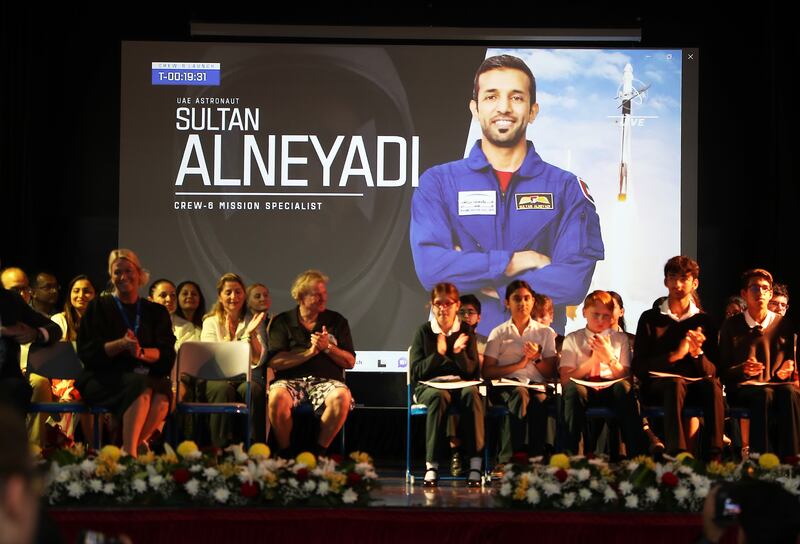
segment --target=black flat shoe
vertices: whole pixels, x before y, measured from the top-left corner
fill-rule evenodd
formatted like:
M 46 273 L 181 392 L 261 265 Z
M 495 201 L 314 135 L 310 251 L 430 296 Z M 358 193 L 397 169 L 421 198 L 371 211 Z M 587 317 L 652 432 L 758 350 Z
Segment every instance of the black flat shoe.
M 430 468 L 426 470 L 424 479 L 423 480 L 423 487 L 438 487 L 438 470 L 436 469 Z M 429 473 L 432 473 L 434 477 L 431 480 L 427 477 Z
M 472 488 L 476 488 L 481 486 L 482 474 L 480 470 L 476 469 L 470 469 L 468 474 L 467 481 L 467 486 Z

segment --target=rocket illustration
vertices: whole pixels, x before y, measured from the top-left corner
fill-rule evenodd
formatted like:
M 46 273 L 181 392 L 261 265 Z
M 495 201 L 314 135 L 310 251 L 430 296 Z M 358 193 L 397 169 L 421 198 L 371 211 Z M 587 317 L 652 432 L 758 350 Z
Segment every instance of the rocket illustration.
M 633 68 L 631 64 L 627 63 L 624 68 L 622 82 L 617 97 L 620 101 L 621 114 L 621 148 L 619 172 L 619 185 L 618 200 L 623 202 L 627 199 L 628 189 L 628 181 L 631 163 L 631 150 L 633 111 L 633 105 L 642 103 L 644 93 L 650 86 L 649 84 L 637 89 L 634 84 Z

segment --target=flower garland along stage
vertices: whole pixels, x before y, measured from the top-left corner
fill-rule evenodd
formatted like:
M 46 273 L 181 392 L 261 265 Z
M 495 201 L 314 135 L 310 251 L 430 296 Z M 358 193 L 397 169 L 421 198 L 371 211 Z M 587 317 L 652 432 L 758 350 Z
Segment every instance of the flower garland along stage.
M 699 512 L 712 485 L 718 482 L 752 478 L 778 482 L 796 496 L 800 495 L 800 479 L 797 466 L 781 465 L 777 456 L 767 453 L 740 464 L 711 462 L 707 465 L 696 460 L 690 454 L 681 454 L 676 459 L 657 463 L 651 458 L 643 456 L 613 466 L 601 458 L 569 457 L 563 454 L 552 455 L 548 464 L 543 464 L 541 457 L 532 459 L 528 462 L 511 464 L 502 479 L 498 498 L 505 506 L 539 509 L 602 511 L 636 511 Z
M 220 505 L 235 506 L 317 506 L 364 505 L 370 501 L 370 491 L 377 486 L 377 476 L 371 459 L 367 454 L 354 452 L 346 460 L 335 456 L 318 458 L 305 451 L 292 460 L 270 458 L 270 449 L 264 444 L 254 444 L 246 453 L 240 445 L 231 446 L 224 451 L 201 452 L 193 442 L 185 441 L 175 451 L 167 445 L 165 454 L 157 456 L 151 453 L 134 459 L 114 446 L 106 446 L 98 453 L 84 450 L 82 446 L 53 451 L 41 460 L 48 466 L 45 496 L 51 505 L 107 506 L 111 505 L 138 506 Z

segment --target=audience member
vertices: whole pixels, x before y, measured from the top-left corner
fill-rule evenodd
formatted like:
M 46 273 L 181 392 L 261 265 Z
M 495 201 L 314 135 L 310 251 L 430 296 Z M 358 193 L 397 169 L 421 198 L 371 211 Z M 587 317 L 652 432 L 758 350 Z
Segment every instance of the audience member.
M 646 438 L 643 431 L 641 414 L 629 380 L 631 356 L 627 334 L 612 328 L 616 306 L 614 298 L 606 291 L 593 291 L 586 297 L 583 307 L 583 314 L 587 324 L 585 328 L 568 334 L 564 341 L 560 362 L 560 376 L 564 390 L 564 413 L 569 441 L 566 449 L 577 455 L 581 436 L 586 426 L 586 408 L 595 405 L 612 407 L 623 434 L 628 455 L 634 456 L 647 453 Z M 590 382 L 623 379 L 608 387 L 596 388 L 574 382 L 572 378 Z M 612 458 L 619 457 L 620 451 L 611 451 Z
M 56 277 L 52 274 L 48 272 L 41 272 L 36 276 L 32 292 L 31 306 L 36 310 L 48 317 L 55 313 L 60 290 L 60 286 Z
M 164 307 L 139 296 L 138 290 L 147 283 L 149 274 L 141 265 L 135 253 L 127 249 L 115 249 L 109 254 L 108 269 L 113 289 L 110 295 L 101 295 L 90 302 L 83 316 L 77 339 L 78 353 L 86 368 L 75 384 L 86 404 L 109 408 L 122 425 L 123 447 L 131 456 L 137 456 L 140 447 L 147 450 L 147 441 L 167 415 L 170 403 L 171 387 L 168 377 L 175 361 L 174 338 L 168 313 Z
M 245 305 L 246 300 L 244 282 L 236 273 L 225 273 L 217 283 L 218 300 L 204 320 L 200 339 L 205 342 L 219 342 L 238 341 L 250 343 L 251 375 L 252 435 L 255 441 L 262 442 L 266 440 L 266 403 L 265 362 L 267 354 L 266 338 L 261 334 L 265 313 L 261 312 L 251 317 L 247 316 Z M 245 379 L 209 381 L 205 383 L 205 396 L 209 402 L 220 403 L 243 402 L 246 395 L 247 385 Z M 234 440 L 234 422 L 232 414 L 212 414 L 210 418 L 211 440 L 216 447 L 225 447 Z
M 182 282 L 177 286 L 178 300 L 178 307 L 175 312 L 175 315 L 195 325 L 198 330 L 202 329 L 203 318 L 206 312 L 206 305 L 204 296 L 198 284 L 193 281 L 188 280 Z
M 721 329 L 719 338 L 721 371 L 729 403 L 747 408 L 750 412 L 749 433 L 749 447 L 759 453 L 775 451 L 782 457 L 800 454 L 800 395 L 796 375 L 794 328 L 788 319 L 768 309 L 773 292 L 772 274 L 763 269 L 751 269 L 742 274 L 742 295 L 747 303 L 747 310 L 726 320 Z M 775 425 L 775 432 L 771 434 L 777 447 L 773 450 L 770 444 L 770 428 Z M 743 453 L 747 454 L 748 440 L 743 431 Z
M 490 393 L 491 403 L 508 407 L 509 415 L 502 425 L 499 463 L 507 463 L 514 452 L 525 451 L 524 445 L 527 441 L 527 452 L 531 455 L 542 455 L 545 451 L 547 416 L 545 402 L 547 397 L 545 393 L 524 386 L 529 383 L 541 384 L 557 378 L 556 333 L 550 328 L 534 320 L 531 316 L 534 305 L 534 291 L 528 283 L 522 280 L 514 280 L 506 287 L 505 303 L 512 317 L 491 331 L 484 356 L 483 377 L 490 379 L 509 378 L 521 382 L 519 386 L 492 386 Z
M 40 491 L 42 484 L 40 477 L 36 474 L 34 462 L 28 444 L 25 427 L 21 419 L 6 406 L 0 402 L 0 434 L 3 438 L 3 446 L 0 450 L 0 544 L 28 544 L 35 541 L 39 512 Z M 0 399 L 6 398 L 0 395 Z
M 768 305 L 769 310 L 784 317 L 789 307 L 789 295 L 788 288 L 785 284 L 775 283 L 773 286 L 773 290 L 772 297 Z
M 22 269 L 15 267 L 10 267 L 3 269 L 0 273 L 0 282 L 5 289 L 15 292 L 21 296 L 26 304 L 31 304 L 32 291 L 30 287 L 29 280 L 26 274 Z
M 176 339 L 175 346 L 176 353 L 182 343 L 188 341 L 199 341 L 201 336 L 201 328 L 183 318 L 177 314 L 179 308 L 177 291 L 174 284 L 169 280 L 163 278 L 152 282 L 149 291 L 149 300 L 156 303 L 164 306 L 169 312 L 172 324 L 173 333 Z
M 735 295 L 728 298 L 726 302 L 725 309 L 725 317 L 726 319 L 738 314 L 740 314 L 746 310 L 746 303 L 744 299 L 737 295 Z
M 432 487 L 438 484 L 438 461 L 445 429 L 447 409 L 452 405 L 458 406 L 460 415 L 455 435 L 460 441 L 471 461 L 466 483 L 472 487 L 480 486 L 482 476 L 481 469 L 482 464 L 481 453 L 484 446 L 484 417 L 483 402 L 476 385 L 457 389 L 441 389 L 421 382 L 449 376 L 464 380 L 480 379 L 480 366 L 473 327 L 458 319 L 458 312 L 461 304 L 458 291 L 454 285 L 447 283 L 438 283 L 431 291 L 432 318 L 417 329 L 413 338 L 410 355 L 410 369 L 416 401 L 427 406 L 426 427 L 426 470 L 423 481 L 423 486 Z
M 95 298 L 96 292 L 94 286 L 86 275 L 79 275 L 71 280 L 68 284 L 67 295 L 62 312 L 55 314 L 51 317 L 52 321 L 58 324 L 63 333 L 62 340 L 73 343 L 73 347 L 77 347 L 77 335 L 80 328 L 81 319 L 89 304 Z M 53 397 L 62 402 L 72 402 L 80 400 L 80 395 L 75 387 L 74 380 L 63 380 L 53 379 L 51 383 Z M 68 438 L 73 439 L 77 421 L 76 414 L 66 413 L 60 416 L 60 428 Z M 81 414 L 80 419 L 85 439 L 91 443 L 92 421 L 90 414 Z
M 723 445 L 724 408 L 721 385 L 717 375 L 717 331 L 712 319 L 697 307 L 694 294 L 699 284 L 699 264 L 686 256 L 677 256 L 668 260 L 664 268 L 664 283 L 668 290 L 668 297 L 658 308 L 644 311 L 638 323 L 632 368 L 642 383 L 643 398 L 647 403 L 664 407 L 665 442 L 668 452 L 672 454 L 687 450 L 687 437 L 685 433 L 682 414 L 684 405 L 700 405 L 703 410 L 705 426 L 703 453 L 707 457 L 719 458 Z M 653 371 L 670 374 L 676 377 L 654 377 Z M 690 381 L 683 378 L 701 378 L 697 381 Z
M 355 366 L 355 352 L 348 322 L 341 314 L 327 309 L 328 289 L 328 277 L 317 270 L 306 270 L 295 279 L 291 289 L 292 298 L 299 303 L 296 307 L 277 315 L 271 322 L 269 333 L 269 365 L 275 372 L 275 380 L 269 388 L 269 419 L 278 444 L 284 455 L 288 452 L 293 423 L 292 409 L 304 401 L 310 402 L 316 415 L 321 416 L 316 448 L 317 453 L 324 453 L 343 426 L 348 415 L 354 404 L 350 391 L 344 383 L 344 370 Z

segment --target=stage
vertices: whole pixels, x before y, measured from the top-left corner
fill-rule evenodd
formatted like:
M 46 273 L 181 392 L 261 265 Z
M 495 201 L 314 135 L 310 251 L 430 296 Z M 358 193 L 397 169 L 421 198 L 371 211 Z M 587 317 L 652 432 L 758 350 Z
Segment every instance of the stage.
M 66 542 L 73 542 L 81 530 L 90 529 L 111 535 L 125 533 L 136 543 L 156 543 L 245 542 L 265 540 L 292 542 L 387 542 L 418 543 L 509 542 L 533 538 L 537 542 L 624 543 L 639 542 L 672 544 L 693 542 L 700 533 L 702 525 L 700 516 L 692 514 L 579 512 L 514 510 L 501 507 L 494 497 L 497 485 L 480 489 L 468 489 L 463 481 L 444 481 L 434 490 L 425 489 L 420 485 L 406 486 L 400 477 L 380 478 L 380 488 L 373 493 L 373 500 L 367 508 L 163 508 L 151 509 L 110 507 L 106 509 L 54 508 L 48 512 L 60 528 Z

